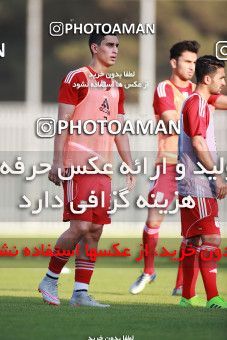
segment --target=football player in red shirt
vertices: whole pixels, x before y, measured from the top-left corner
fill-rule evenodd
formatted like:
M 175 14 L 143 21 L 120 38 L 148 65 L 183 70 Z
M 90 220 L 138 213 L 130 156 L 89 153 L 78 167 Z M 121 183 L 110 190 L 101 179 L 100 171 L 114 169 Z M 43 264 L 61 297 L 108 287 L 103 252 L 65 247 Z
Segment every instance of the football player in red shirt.
M 110 223 L 108 211 L 110 206 L 111 178 L 104 174 L 77 174 L 71 180 L 63 181 L 64 193 L 64 210 L 63 221 L 70 221 L 70 226 L 59 238 L 55 247 L 54 254 L 51 258 L 47 272 L 39 286 L 39 290 L 42 294 L 44 301 L 55 306 L 60 304 L 57 288 L 58 279 L 62 269 L 70 257 L 63 250 L 73 251 L 79 242 L 80 252 L 76 258 L 75 267 L 75 283 L 73 293 L 69 303 L 73 306 L 109 307 L 109 305 L 98 302 L 88 295 L 88 288 L 93 273 L 95 262 L 86 256 L 86 246 L 97 249 L 98 242 L 102 233 L 103 225 Z M 113 35 L 98 34 L 95 32 L 90 35 L 89 45 L 92 56 L 91 64 L 71 72 L 63 79 L 59 93 L 59 107 L 58 120 L 73 120 L 74 125 L 79 120 L 84 121 L 101 119 L 107 121 L 118 119 L 123 125 L 124 119 L 124 96 L 123 89 L 117 86 L 116 82 L 105 75 L 111 66 L 115 64 L 117 58 L 119 42 L 117 36 Z M 62 184 L 58 174 L 58 167 L 63 174 L 70 175 L 69 170 L 72 166 L 84 166 L 91 157 L 98 156 L 97 164 L 101 165 L 111 162 L 113 145 L 115 143 L 122 160 L 132 167 L 132 162 L 128 138 L 126 134 L 110 135 L 106 129 L 104 134 L 100 134 L 98 130 L 94 135 L 79 134 L 75 133 L 71 135 L 65 129 L 62 134 L 56 135 L 55 139 L 53 164 L 49 176 L 50 181 L 58 185 Z M 74 210 L 79 209 L 79 204 L 87 201 L 93 189 L 98 200 L 98 206 L 93 208 L 87 208 L 83 214 L 76 214 L 71 211 L 71 203 Z M 135 178 L 129 174 L 126 179 L 129 190 L 134 186 Z M 102 191 L 105 195 L 104 206 L 100 204 Z
M 216 178 L 210 177 L 210 174 L 206 173 L 195 174 L 194 171 L 199 169 L 197 163 L 200 162 L 207 171 L 212 172 L 218 160 L 215 142 L 213 117 L 207 102 L 212 94 L 219 94 L 226 83 L 225 78 L 224 62 L 211 55 L 207 55 L 197 59 L 195 72 L 197 80 L 197 84 L 195 92 L 187 99 L 184 105 L 181 117 L 181 122 L 179 142 L 179 161 L 185 168 L 185 176 L 178 184 L 180 202 L 181 204 L 185 196 L 190 196 L 194 199 L 195 206 L 191 208 L 181 206 L 181 224 L 182 234 L 186 241 L 186 245 L 183 256 L 183 290 L 180 305 L 184 307 L 199 306 L 203 306 L 209 308 L 227 308 L 227 303 L 219 295 L 216 282 L 217 268 L 217 262 L 220 258 L 220 251 L 219 246 L 221 241 L 220 232 L 220 224 L 218 218 L 218 208 L 217 199 L 222 199 L 226 197 L 227 193 L 227 185 L 220 174 L 215 174 Z M 207 302 L 197 296 L 195 292 L 195 284 L 199 269 L 201 273 L 207 297 Z
M 170 50 L 170 64 L 172 69 L 172 73 L 169 79 L 163 81 L 158 84 L 155 90 L 153 104 L 156 120 L 163 120 L 168 130 L 168 125 L 171 120 L 175 122 L 179 121 L 182 106 L 184 101 L 195 89 L 195 85 L 190 81 L 194 74 L 197 55 L 200 45 L 195 41 L 182 41 L 173 45 Z M 157 180 L 152 183 L 148 199 L 151 204 L 155 199 L 160 203 L 168 198 L 168 206 L 172 203 L 176 196 L 177 186 L 175 178 L 176 174 L 177 155 L 178 135 L 166 135 L 158 133 L 158 153 L 156 161 L 156 165 L 160 164 L 161 168 L 161 174 Z M 155 280 L 156 276 L 154 263 L 155 251 L 158 240 L 160 226 L 165 217 L 159 214 L 159 210 L 148 208 L 148 214 L 143 233 L 143 244 L 148 250 L 148 255 L 144 257 L 144 271 L 132 285 L 129 291 L 133 294 L 138 294 L 144 289 L 146 284 Z M 175 289 L 173 291 L 173 295 L 181 295 L 182 287 L 182 269 L 180 264 L 179 266 Z M 162 170 L 163 158 L 166 162 L 166 174 L 162 174 Z M 155 195 L 152 199 L 151 195 Z
M 175 122 L 179 121 L 181 111 L 183 103 L 187 97 L 193 93 L 196 85 L 191 82 L 193 76 L 195 71 L 195 64 L 197 59 L 197 55 L 200 45 L 195 41 L 182 41 L 173 45 L 170 50 L 170 63 L 172 70 L 170 78 L 159 83 L 155 90 L 153 103 L 156 120 L 163 120 L 168 130 L 168 125 L 171 120 Z M 175 178 L 177 176 L 176 171 L 178 148 L 178 135 L 165 135 L 159 132 L 158 139 L 158 153 L 155 165 L 160 164 L 161 168 L 160 175 L 158 179 L 152 183 L 150 192 L 148 196 L 149 203 L 153 203 L 155 199 L 160 204 L 167 198 L 169 206 L 176 197 L 177 185 Z M 132 294 L 138 294 L 145 288 L 146 284 L 155 280 L 156 276 L 154 263 L 155 251 L 158 240 L 160 226 L 164 219 L 164 215 L 159 215 L 159 209 L 149 208 L 146 222 L 144 227 L 143 236 L 143 240 L 144 248 L 148 250 L 148 256 L 144 256 L 144 268 L 143 272 L 131 286 L 129 290 Z M 223 95 L 211 95 L 207 102 L 219 109 L 226 108 L 227 97 Z M 182 263 L 179 262 L 178 272 L 175 287 L 171 295 L 181 295 L 182 291 L 183 278 Z M 166 161 L 166 174 L 162 174 L 162 168 L 163 160 Z M 184 238 L 181 245 L 180 254 L 185 246 Z

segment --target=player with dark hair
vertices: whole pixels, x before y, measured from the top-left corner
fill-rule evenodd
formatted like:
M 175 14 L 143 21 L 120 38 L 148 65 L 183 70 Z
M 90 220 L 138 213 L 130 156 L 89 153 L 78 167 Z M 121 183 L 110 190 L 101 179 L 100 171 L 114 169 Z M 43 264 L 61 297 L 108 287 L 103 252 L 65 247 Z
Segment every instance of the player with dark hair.
M 100 46 L 104 38 L 107 36 L 108 35 L 102 32 L 102 28 L 98 34 L 95 30 L 90 34 L 88 44 L 92 55 L 94 54 L 92 49 L 92 45 L 95 44 L 99 46 Z M 112 33 L 108 34 L 109 35 L 113 36 L 117 36 L 116 35 L 115 33 Z
M 195 71 L 195 64 L 197 59 L 197 55 L 200 45 L 195 41 L 182 41 L 173 45 L 170 50 L 170 63 L 172 70 L 171 79 L 160 82 L 156 88 L 154 95 L 154 100 L 153 104 L 156 118 L 157 121 L 162 120 L 165 122 L 167 129 L 170 121 L 179 121 L 183 103 L 188 96 L 192 94 L 195 89 L 195 85 L 191 81 Z M 156 161 L 156 165 L 160 164 L 161 168 L 161 173 L 158 179 L 152 183 L 152 187 L 148 197 L 150 203 L 154 203 L 154 200 L 161 204 L 167 198 L 169 206 L 173 202 L 176 197 L 177 185 L 175 178 L 177 176 L 176 171 L 178 143 L 178 136 L 174 135 L 158 133 L 158 153 Z M 164 219 L 164 215 L 159 215 L 159 209 L 153 208 L 148 208 L 148 214 L 143 233 L 143 242 L 144 246 L 148 251 L 148 256 L 144 256 L 144 268 L 143 272 L 132 285 L 129 290 L 133 294 L 138 294 L 145 288 L 146 284 L 152 282 L 156 277 L 155 269 L 154 265 L 155 249 L 157 245 L 159 235 L 159 231 L 161 224 Z M 178 272 L 175 287 L 171 295 L 181 295 L 182 291 L 183 278 L 182 263 L 179 262 Z M 212 95 L 209 99 L 209 104 L 214 106 L 219 109 L 226 107 L 227 97 L 222 95 Z M 166 160 L 166 174 L 163 174 L 162 168 L 163 160 Z M 185 245 L 185 243 L 183 239 L 180 250 L 180 257 Z
M 96 301 L 88 295 L 88 288 L 93 273 L 95 262 L 86 256 L 85 250 L 86 246 L 90 248 L 97 248 L 98 242 L 102 233 L 103 225 L 111 222 L 108 212 L 110 206 L 111 178 L 104 174 L 77 174 L 72 179 L 63 181 L 64 193 L 64 210 L 63 221 L 70 221 L 70 227 L 59 238 L 55 247 L 54 254 L 51 258 L 47 272 L 39 286 L 39 290 L 42 294 L 44 301 L 50 304 L 59 305 L 57 286 L 58 279 L 62 269 L 70 257 L 65 255 L 63 250 L 73 251 L 79 242 L 80 252 L 76 258 L 75 267 L 75 283 L 70 305 L 77 306 L 108 307 L 109 305 L 102 304 Z M 123 125 L 124 119 L 124 93 L 122 88 L 113 80 L 106 76 L 109 67 L 115 64 L 118 53 L 119 40 L 115 35 L 97 34 L 95 32 L 90 35 L 89 44 L 92 55 L 91 65 L 69 72 L 62 82 L 59 93 L 59 109 L 58 120 L 73 120 L 74 125 L 80 120 L 103 120 L 108 121 L 118 119 Z M 128 137 L 122 134 L 112 135 L 107 132 L 99 134 L 98 130 L 94 135 L 76 134 L 70 135 L 66 130 L 60 135 L 56 135 L 55 139 L 53 164 L 49 176 L 50 181 L 58 185 L 62 184 L 57 174 L 60 167 L 62 173 L 68 175 L 71 166 L 77 167 L 86 165 L 89 170 L 88 159 L 95 156 L 99 156 L 96 165 L 102 168 L 104 163 L 112 163 L 112 151 L 114 142 L 123 161 L 131 167 L 132 163 Z M 79 210 L 80 203 L 86 203 L 92 190 L 94 191 L 99 203 L 97 207 L 87 209 L 81 214 L 73 214 L 69 204 L 73 202 L 73 210 Z M 135 181 L 133 176 L 127 175 L 127 188 L 132 189 Z M 106 194 L 104 208 L 100 203 L 102 193 Z
M 227 185 L 224 181 L 221 175 L 217 175 L 215 180 L 205 172 L 199 175 L 193 173 L 198 169 L 197 163 L 200 162 L 206 170 L 212 171 L 217 161 L 217 157 L 212 113 L 209 108 L 208 101 L 211 95 L 215 95 L 219 94 L 226 83 L 225 78 L 224 62 L 219 60 L 213 56 L 207 55 L 197 59 L 195 74 L 196 72 L 197 83 L 196 90 L 186 101 L 183 108 L 181 118 L 181 125 L 179 141 L 179 162 L 185 166 L 185 176 L 178 184 L 180 203 L 185 196 L 191 195 L 195 203 L 195 208 L 191 209 L 185 207 L 181 209 L 181 220 L 182 234 L 186 240 L 185 255 L 182 262 L 183 270 L 183 290 L 180 305 L 186 307 L 196 305 L 206 306 L 209 308 L 227 308 L 227 303 L 219 296 L 216 283 L 217 267 L 217 261 L 220 255 L 220 225 L 218 219 L 218 208 L 217 199 L 222 199 L 226 197 L 227 193 Z M 198 267 L 201 273 L 207 297 L 207 303 L 195 295 L 195 286 L 198 269 Z
M 177 122 L 179 119 L 182 106 L 184 101 L 194 90 L 195 86 L 190 80 L 194 74 L 195 66 L 199 45 L 196 41 L 182 41 L 173 45 L 170 50 L 170 63 L 172 70 L 172 74 L 169 80 L 161 81 L 156 88 L 154 95 L 154 100 L 153 104 L 156 120 L 163 120 L 168 130 L 168 125 L 171 120 Z M 155 200 L 161 203 L 168 198 L 168 206 L 174 201 L 177 188 L 175 177 L 176 177 L 177 151 L 178 139 L 178 135 L 165 135 L 159 132 L 158 139 L 158 153 L 156 161 L 156 165 L 160 164 L 161 168 L 161 173 L 158 179 L 152 183 L 148 198 L 151 204 Z M 156 276 L 154 264 L 155 251 L 157 244 L 159 235 L 159 231 L 161 224 L 165 217 L 159 214 L 159 210 L 155 208 L 148 208 L 148 214 L 143 233 L 143 244 L 148 250 L 148 255 L 144 257 L 144 271 L 132 285 L 129 290 L 133 294 L 138 294 L 144 289 L 146 284 L 155 280 Z M 180 264 L 179 266 L 175 289 L 174 288 L 173 295 L 181 295 L 182 287 L 182 270 Z M 166 175 L 162 174 L 162 166 L 164 158 L 166 161 Z M 185 245 L 182 242 L 182 247 Z
M 170 50 L 170 60 L 174 58 L 177 62 L 178 60 L 178 58 L 182 56 L 183 53 L 187 51 L 190 52 L 197 54 L 200 47 L 199 43 L 196 41 L 190 41 L 184 40 L 186 41 L 179 42 L 173 45 Z

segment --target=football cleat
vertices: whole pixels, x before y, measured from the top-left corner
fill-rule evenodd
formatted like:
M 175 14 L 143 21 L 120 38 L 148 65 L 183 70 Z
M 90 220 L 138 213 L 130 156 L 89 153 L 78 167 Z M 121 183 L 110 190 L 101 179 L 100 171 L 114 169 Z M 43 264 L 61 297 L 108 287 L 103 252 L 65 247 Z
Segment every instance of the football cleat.
M 187 298 L 181 297 L 181 299 L 179 305 L 183 307 L 206 307 L 206 300 L 198 296 L 195 296 L 189 299 L 185 299 Z
M 227 307 L 227 302 L 219 296 L 216 296 L 214 297 L 208 301 L 206 306 L 207 308 L 220 309 L 226 309 Z
M 172 296 L 182 296 L 182 288 L 184 287 L 180 286 L 179 287 L 175 287 L 172 292 Z
M 71 306 L 76 307 L 85 306 L 89 307 L 93 307 L 106 308 L 111 306 L 108 304 L 103 304 L 97 301 L 90 296 L 87 291 L 73 291 L 73 294 L 69 302 Z
M 43 297 L 44 302 L 48 303 L 48 304 L 57 306 L 60 305 L 60 301 L 58 297 L 58 292 L 57 281 L 59 280 L 52 279 L 45 276 L 39 285 L 38 290 L 41 293 Z
M 157 275 L 154 273 L 150 275 L 151 274 L 142 273 L 137 279 L 131 286 L 129 289 L 129 292 L 132 294 L 139 294 L 145 287 L 147 283 L 150 283 L 154 281 Z

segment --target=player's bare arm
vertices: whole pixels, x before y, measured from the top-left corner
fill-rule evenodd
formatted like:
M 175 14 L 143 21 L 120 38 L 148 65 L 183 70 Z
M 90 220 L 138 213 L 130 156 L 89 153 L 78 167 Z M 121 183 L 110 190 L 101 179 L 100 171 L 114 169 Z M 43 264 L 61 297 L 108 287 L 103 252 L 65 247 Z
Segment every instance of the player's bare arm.
M 133 168 L 133 164 L 130 149 L 129 140 L 127 135 L 125 134 L 117 134 L 115 138 L 115 143 L 119 154 L 122 160 L 131 168 Z M 129 190 L 132 190 L 134 188 L 136 180 L 135 176 L 134 176 L 130 174 L 128 175 L 127 176 L 127 186 Z M 120 114 L 119 116 L 118 114 L 118 119 L 123 126 L 124 120 L 124 116 Z
M 198 135 L 194 137 L 192 137 L 192 144 L 195 151 L 199 160 L 202 164 L 207 170 L 212 171 L 215 164 L 212 158 L 206 142 L 204 138 L 202 136 Z M 227 193 L 227 187 L 224 181 L 220 175 L 218 175 L 216 180 L 217 196 L 218 199 L 224 199 Z
M 61 134 L 57 134 L 55 135 L 54 146 L 54 154 L 53 163 L 48 177 L 50 181 L 59 186 L 60 186 L 61 182 L 61 181 L 58 176 L 58 168 L 62 168 L 61 172 L 64 173 L 63 158 L 63 150 L 68 133 L 67 130 L 63 130 Z M 60 103 L 58 107 L 58 121 L 61 120 L 69 121 L 74 111 L 75 107 L 75 105 Z
M 178 118 L 179 115 L 176 110 L 168 110 L 164 112 L 163 112 L 161 116 L 161 118 L 163 121 L 168 132 L 170 130 L 169 127 L 170 121 L 174 121 L 172 122 L 177 123 L 179 119 Z M 174 131 L 173 134 L 175 134 Z
M 218 109 L 227 110 L 227 95 L 220 95 L 217 99 L 214 104 L 215 108 Z

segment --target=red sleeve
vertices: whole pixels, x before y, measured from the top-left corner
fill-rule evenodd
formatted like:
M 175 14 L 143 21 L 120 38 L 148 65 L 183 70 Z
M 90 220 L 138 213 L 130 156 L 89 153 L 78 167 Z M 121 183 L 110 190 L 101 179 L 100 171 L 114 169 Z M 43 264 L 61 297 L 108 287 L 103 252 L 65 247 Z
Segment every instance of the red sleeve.
M 63 79 L 59 90 L 58 101 L 59 103 L 63 103 L 67 104 L 76 105 L 84 98 L 89 88 L 85 87 L 80 87 L 75 85 L 80 84 L 87 84 L 87 80 L 85 75 L 83 72 L 79 72 L 75 73 L 77 71 L 71 71 L 73 72 L 69 72 L 67 76 Z
M 125 114 L 124 107 L 125 94 L 124 91 L 123 87 L 118 87 L 119 91 L 119 95 L 118 110 L 118 114 Z
M 220 94 L 216 94 L 218 95 L 211 95 L 208 100 L 208 104 L 215 106 L 215 103 L 217 99 L 222 95 Z
M 176 108 L 174 102 L 174 96 L 173 91 L 171 85 L 168 84 L 164 82 L 161 82 L 157 87 L 154 94 L 154 99 L 153 104 L 154 110 L 156 115 L 161 116 L 163 112 L 167 111 L 168 110 L 176 110 Z
M 184 106 L 183 111 L 183 118 L 184 132 L 190 137 L 194 137 L 200 135 L 204 137 L 205 139 L 206 135 L 206 119 L 199 115 L 200 107 L 200 98 L 197 96 L 193 96 L 193 97 L 187 100 Z

